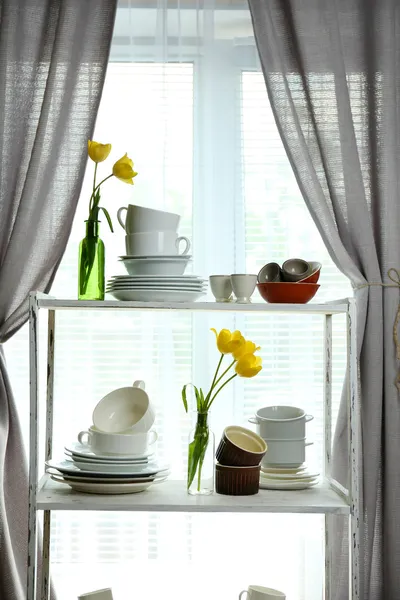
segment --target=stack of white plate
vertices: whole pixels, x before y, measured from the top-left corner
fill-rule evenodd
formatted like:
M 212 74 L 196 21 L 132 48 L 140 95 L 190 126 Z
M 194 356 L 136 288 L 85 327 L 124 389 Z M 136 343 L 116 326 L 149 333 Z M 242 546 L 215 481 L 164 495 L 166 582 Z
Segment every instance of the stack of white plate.
M 107 292 L 111 294 L 117 299 L 123 301 L 140 301 L 145 302 L 149 301 L 172 302 L 192 302 L 198 299 L 205 294 L 206 285 L 206 281 L 200 277 L 193 275 L 125 275 L 121 276 L 114 276 L 107 282 Z
M 310 473 L 305 465 L 303 465 L 296 468 L 272 467 L 261 467 L 260 480 L 260 489 L 281 490 L 301 490 L 317 486 L 319 473 Z
M 52 460 L 46 461 L 46 471 L 54 481 L 67 484 L 76 491 L 97 494 L 124 494 L 141 492 L 148 489 L 151 485 L 165 481 L 169 473 L 168 466 L 158 464 L 152 457 L 151 452 L 141 455 L 102 455 L 93 453 L 82 445 L 75 443 L 65 448 L 66 460 Z

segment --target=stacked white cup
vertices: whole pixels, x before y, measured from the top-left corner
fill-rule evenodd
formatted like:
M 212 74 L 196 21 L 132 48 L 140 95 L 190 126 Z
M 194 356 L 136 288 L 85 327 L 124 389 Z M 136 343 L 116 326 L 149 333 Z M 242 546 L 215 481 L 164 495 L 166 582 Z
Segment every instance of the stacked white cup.
M 132 257 L 186 255 L 190 249 L 190 240 L 184 236 L 179 236 L 177 233 L 180 221 L 180 215 L 173 213 L 153 209 L 130 204 L 128 207 L 122 207 L 118 210 L 117 215 L 118 221 L 126 233 L 125 239 L 127 256 Z M 185 245 L 182 253 L 180 252 L 182 241 Z M 125 221 L 123 220 L 122 215 L 126 211 Z

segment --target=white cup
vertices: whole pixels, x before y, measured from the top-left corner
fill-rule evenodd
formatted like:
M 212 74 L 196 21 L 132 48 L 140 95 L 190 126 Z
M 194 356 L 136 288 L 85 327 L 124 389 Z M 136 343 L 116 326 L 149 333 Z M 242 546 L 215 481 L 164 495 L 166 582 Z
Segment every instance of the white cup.
M 151 232 L 144 232 L 127 234 L 125 238 L 126 252 L 128 256 L 137 256 L 174 255 L 184 255 L 188 253 L 191 245 L 189 239 L 183 236 L 177 236 L 176 232 L 172 231 L 155 231 Z M 181 242 L 185 242 L 185 247 L 183 252 L 179 252 Z
M 181 216 L 177 214 L 129 204 L 128 207 L 121 207 L 117 212 L 117 218 L 122 228 L 129 234 L 142 232 L 165 231 L 170 231 L 177 232 Z M 122 220 L 122 212 L 127 211 L 125 221 Z
M 154 430 L 144 433 L 124 434 L 118 433 L 107 433 L 99 431 L 94 427 L 90 427 L 89 430 L 81 431 L 78 435 L 78 441 L 83 445 L 87 447 L 94 453 L 112 455 L 141 455 L 147 452 L 149 446 L 155 443 L 158 438 L 157 434 Z
M 262 460 L 262 466 L 284 466 L 296 468 L 305 462 L 305 447 L 312 445 L 312 442 L 308 442 L 304 439 L 265 439 L 268 449 Z
M 242 304 L 251 302 L 251 297 L 255 289 L 257 281 L 257 275 L 247 274 L 231 274 L 231 280 L 233 291 L 236 297 L 236 303 L 242 303 Z
M 284 593 L 274 589 L 261 586 L 250 585 L 247 590 L 242 591 L 239 595 L 239 600 L 241 600 L 243 594 L 247 594 L 247 600 L 285 600 L 286 596 Z
M 83 594 L 79 596 L 78 595 L 78 600 L 113 600 L 113 596 L 112 593 L 111 588 L 106 588 L 104 589 L 95 591 Z
M 229 302 L 231 298 L 232 290 L 231 275 L 211 275 L 209 278 L 211 290 L 217 302 Z
M 296 439 L 305 438 L 306 434 L 306 423 L 312 420 L 314 416 L 307 415 L 303 409 L 291 406 L 277 405 L 262 408 L 257 411 L 255 417 L 250 417 L 249 422 L 257 425 L 257 433 L 264 439 Z
M 94 410 L 92 416 L 93 424 L 98 431 L 109 433 L 145 433 L 150 430 L 154 423 L 155 419 L 155 412 L 152 406 L 148 395 L 145 391 L 145 386 L 144 382 L 139 380 L 134 382 L 133 386 L 120 388 L 111 392 L 105 396 L 99 401 Z

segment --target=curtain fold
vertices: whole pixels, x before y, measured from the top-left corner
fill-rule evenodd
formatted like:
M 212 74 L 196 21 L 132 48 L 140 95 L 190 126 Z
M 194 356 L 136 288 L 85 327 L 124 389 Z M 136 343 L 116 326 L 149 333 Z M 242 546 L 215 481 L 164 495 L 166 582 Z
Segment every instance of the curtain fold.
M 360 286 L 366 284 L 392 283 L 387 278 L 388 269 L 398 267 L 400 251 L 400 210 L 398 198 L 399 177 L 400 7 L 396 0 L 373 1 L 345 0 L 249 0 L 255 35 L 269 97 L 284 144 L 306 204 L 335 263 L 351 280 L 356 290 L 358 313 L 357 325 L 361 383 L 362 463 L 362 526 L 360 598 L 394 600 L 400 588 L 400 549 L 398 543 L 400 523 L 397 501 L 400 491 L 400 477 L 397 465 L 400 448 L 400 417 L 398 393 L 395 385 L 397 366 L 392 329 L 399 301 L 399 291 L 396 287 Z M 345 484 L 348 476 L 346 405 L 342 402 L 334 442 L 334 475 Z M 337 536 L 334 599 L 348 598 L 347 579 L 343 575 L 348 568 L 346 543 L 341 529 Z
M 24 451 L 15 403 L 1 346 L 26 322 L 28 314 L 28 295 L 31 290 L 49 291 L 68 240 L 85 170 L 87 140 L 91 137 L 103 86 L 115 18 L 117 0 L 0 0 L 0 167 L 1 171 L 0 194 L 0 509 L 0 598 L 7 600 L 21 600 L 25 597 L 27 552 L 27 484 Z

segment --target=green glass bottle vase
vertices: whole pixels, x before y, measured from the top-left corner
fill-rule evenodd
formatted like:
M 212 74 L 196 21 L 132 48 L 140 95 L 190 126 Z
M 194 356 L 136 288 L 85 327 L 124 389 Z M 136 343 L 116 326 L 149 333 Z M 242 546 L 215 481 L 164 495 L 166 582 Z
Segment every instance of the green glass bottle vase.
M 93 220 L 89 220 L 84 222 L 86 223 L 86 235 L 80 243 L 79 248 L 78 281 L 78 300 L 104 300 L 105 286 L 105 247 L 103 242 L 99 237 L 99 221 Z

